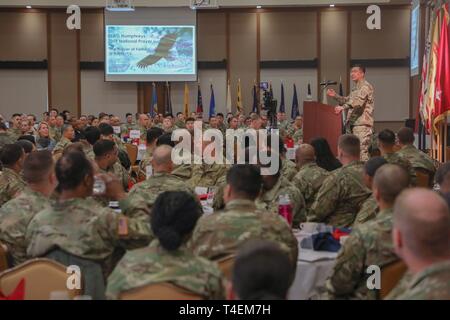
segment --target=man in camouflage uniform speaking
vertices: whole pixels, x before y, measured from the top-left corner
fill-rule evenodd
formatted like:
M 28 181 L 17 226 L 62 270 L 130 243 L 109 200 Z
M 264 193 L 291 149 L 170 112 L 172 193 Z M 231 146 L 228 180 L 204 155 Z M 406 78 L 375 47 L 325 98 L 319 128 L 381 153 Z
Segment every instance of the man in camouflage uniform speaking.
M 349 96 L 345 97 L 338 95 L 332 88 L 327 91 L 328 96 L 335 98 L 339 102 L 339 106 L 335 106 L 335 112 L 338 114 L 345 110 L 347 113 L 346 122 L 345 120 L 346 133 L 351 133 L 355 135 L 360 139 L 361 147 L 361 160 L 366 162 L 369 158 L 368 150 L 373 132 L 373 127 L 374 121 L 373 117 L 374 107 L 374 89 L 372 85 L 365 80 L 365 76 L 366 68 L 360 65 L 355 65 L 351 70 L 351 79 L 356 84 Z

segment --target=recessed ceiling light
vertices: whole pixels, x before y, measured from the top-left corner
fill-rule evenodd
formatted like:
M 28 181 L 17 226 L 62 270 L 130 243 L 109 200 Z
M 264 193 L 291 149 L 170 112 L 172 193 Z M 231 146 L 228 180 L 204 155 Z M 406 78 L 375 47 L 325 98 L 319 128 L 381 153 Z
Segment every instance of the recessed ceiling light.
M 260 5 L 259 5 L 255 8 L 260 9 L 263 7 Z
M 26 8 L 28 9 L 32 9 L 32 6 L 31 5 L 27 5 Z
M 335 4 L 330 4 L 330 7 L 335 7 Z

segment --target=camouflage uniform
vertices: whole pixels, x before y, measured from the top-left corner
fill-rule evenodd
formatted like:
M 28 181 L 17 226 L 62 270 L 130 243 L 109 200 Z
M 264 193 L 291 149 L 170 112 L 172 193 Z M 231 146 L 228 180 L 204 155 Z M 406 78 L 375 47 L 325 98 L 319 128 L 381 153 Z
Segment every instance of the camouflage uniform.
M 130 123 L 126 123 L 121 125 L 121 134 L 122 136 L 125 135 L 129 136 L 129 131 L 132 130 L 139 130 L 139 128 L 135 123 L 129 124 Z
M 118 136 L 114 135 L 113 136 L 114 141 L 117 146 L 119 150 L 126 153 L 127 151 L 127 150 L 121 139 Z
M 103 169 L 99 167 L 99 172 L 102 173 L 111 173 L 117 177 L 121 182 L 124 189 L 124 190 L 128 190 L 128 186 L 130 181 L 130 175 L 126 169 L 120 164 L 120 161 L 116 161 L 112 166 L 106 169 Z
M 314 162 L 311 162 L 304 165 L 300 168 L 298 172 L 295 176 L 293 180 L 293 184 L 299 189 L 305 200 L 306 212 L 307 218 L 309 214 L 309 211 L 320 188 L 324 180 L 329 176 L 329 172 L 324 169 L 320 167 Z
M 49 127 L 49 134 L 50 138 L 57 142 L 61 139 L 61 128 L 59 128 L 55 126 L 54 127 L 50 126 Z
M 263 190 L 259 197 L 257 198 L 256 203 L 257 208 L 263 210 L 268 211 L 275 214 L 278 214 L 278 210 L 279 198 L 280 195 L 288 194 L 290 198 L 291 203 L 293 210 L 293 228 L 298 227 L 299 223 L 306 221 L 305 205 L 305 201 L 302 194 L 300 192 L 294 185 L 281 176 L 280 177 L 274 187 L 270 190 Z
M 146 177 L 146 167 L 151 165 L 153 151 L 152 149 L 147 147 L 145 154 L 141 160 L 139 164 L 139 168 L 138 177 L 145 179 Z
M 301 144 L 303 140 L 303 130 L 304 129 L 295 127 L 295 125 L 292 125 L 287 128 L 286 133 L 289 136 L 293 139 L 295 144 Z
M 411 273 L 407 270 L 402 277 L 397 283 L 393 289 L 392 289 L 384 299 L 385 300 L 394 300 L 398 299 L 398 297 L 402 295 L 408 290 L 408 286 L 410 282 L 413 277 L 412 273 Z
M 326 283 L 327 292 L 330 299 L 366 299 L 371 300 L 379 298 L 377 290 L 369 290 L 367 286 L 367 279 L 371 274 L 366 272 L 367 268 L 372 265 L 383 267 L 399 260 L 394 251 L 392 240 L 392 208 L 381 211 L 375 220 L 369 222 L 354 229 L 339 252 L 332 274 Z
M 384 155 L 383 154 L 384 159 L 390 164 L 393 164 L 398 165 L 403 168 L 409 173 L 410 179 L 410 183 L 412 186 L 416 186 L 417 177 L 416 173 L 410 162 L 404 157 L 397 153 L 388 153 Z
M 309 211 L 308 221 L 313 222 L 322 222 L 337 227 L 348 227 L 352 225 L 355 219 L 356 215 L 359 211 L 363 202 L 370 196 L 371 192 L 364 184 L 363 179 L 363 163 L 359 161 L 354 161 L 349 164 L 333 171 L 330 174 L 324 181 Z
M 15 197 L 25 188 L 26 184 L 20 175 L 13 170 L 8 168 L 4 168 L 0 175 L 0 207 L 8 201 Z
M 226 175 L 227 168 L 225 164 L 208 164 L 205 163 L 201 164 L 194 164 L 192 167 L 192 173 L 191 177 L 188 182 L 191 187 L 194 188 L 198 186 L 203 187 L 213 187 L 217 186 L 217 183 L 220 177 Z
M 28 244 L 25 240 L 25 235 L 28 225 L 33 217 L 40 211 L 50 207 L 50 199 L 39 192 L 36 192 L 28 188 L 25 188 L 18 197 L 9 201 L 0 208 L 0 241 L 7 245 L 10 252 L 13 258 L 13 264 L 18 265 L 26 261 L 27 257 L 26 252 Z
M 13 144 L 14 142 L 14 141 L 11 137 L 7 132 L 0 132 L 0 150 L 4 145 L 9 144 Z
M 429 156 L 423 152 L 419 150 L 412 145 L 406 145 L 396 153 L 409 160 L 413 168 L 418 168 L 423 169 L 429 172 L 434 174 L 436 170 L 433 160 Z
M 93 150 L 93 146 L 88 143 L 89 144 L 83 144 L 83 151 L 86 157 L 90 160 L 95 160 L 95 154 Z
M 59 157 L 61 157 L 63 152 L 66 147 L 72 144 L 72 142 L 68 139 L 64 137 L 63 136 L 59 142 L 58 142 L 53 150 L 53 154 L 54 158 L 59 159 Z
M 257 209 L 253 201 L 240 199 L 231 201 L 226 205 L 223 211 L 202 217 L 197 224 L 189 244 L 195 254 L 202 256 L 211 260 L 216 260 L 231 255 L 235 255 L 239 247 L 250 239 L 256 239 L 269 240 L 278 243 L 290 256 L 293 262 L 297 263 L 298 245 L 297 241 L 285 220 L 277 214 L 271 213 Z
M 147 213 L 151 213 L 151 209 L 157 197 L 162 193 L 166 191 L 184 191 L 189 193 L 195 196 L 193 190 L 181 179 L 171 174 L 165 173 L 154 173 L 154 175 L 150 177 L 146 180 L 139 183 L 133 186 L 128 195 L 128 200 L 134 203 L 138 203 L 146 208 Z
M 192 175 L 192 165 L 190 164 L 180 164 L 182 165 L 175 166 L 172 172 L 172 175 L 176 176 L 181 179 L 185 181 L 190 179 Z
M 153 240 L 149 246 L 127 252 L 109 277 L 107 282 L 106 295 L 108 299 L 118 299 L 122 292 L 148 285 L 165 282 L 169 282 L 188 291 L 201 296 L 207 299 L 225 299 L 225 293 L 222 278 L 222 274 L 216 263 L 207 260 L 201 257 L 196 256 L 183 246 L 172 252 L 163 249 L 158 240 Z
M 9 137 L 13 140 L 13 142 L 17 141 L 20 136 L 22 136 L 22 133 L 20 129 L 16 128 L 10 128 L 12 129 L 8 129 L 8 133 Z
M 369 158 L 368 149 L 370 145 L 371 139 L 373 132 L 373 127 L 374 121 L 373 117 L 374 109 L 374 87 L 364 79 L 357 83 L 348 97 L 344 97 L 337 94 L 335 98 L 344 108 L 344 110 L 348 111 L 346 122 L 346 129 L 347 133 L 352 133 L 360 138 L 361 152 L 361 160 L 366 162 Z
M 420 272 L 412 276 L 412 277 L 405 289 L 404 293 L 400 294 L 395 298 L 398 300 L 450 300 L 450 261 L 446 261 L 436 263 L 426 268 Z
M 186 128 L 185 122 L 181 121 L 182 120 L 177 120 L 174 125 L 175 125 L 176 130 L 177 129 L 181 129 Z
M 109 274 L 105 270 L 111 270 L 114 264 L 112 261 L 117 249 L 132 249 L 148 245 L 152 235 L 145 208 L 124 199 L 119 203 L 123 213 L 119 214 L 109 208 L 102 207 L 93 199 L 74 198 L 69 200 L 57 201 L 49 208 L 39 212 L 31 221 L 26 231 L 26 240 L 29 245 L 26 252 L 29 257 L 40 257 L 46 255 L 55 249 L 59 249 L 77 257 L 95 261 L 102 264 L 105 274 Z
M 291 182 L 297 173 L 297 168 L 295 164 L 295 163 L 290 160 L 286 159 L 282 159 L 281 162 L 281 175 L 286 179 Z
M 374 219 L 378 213 L 379 210 L 378 205 L 375 199 L 372 193 L 372 195 L 367 198 L 363 203 L 361 206 L 361 208 L 357 214 L 354 222 L 353 227 L 355 227 L 362 224 Z

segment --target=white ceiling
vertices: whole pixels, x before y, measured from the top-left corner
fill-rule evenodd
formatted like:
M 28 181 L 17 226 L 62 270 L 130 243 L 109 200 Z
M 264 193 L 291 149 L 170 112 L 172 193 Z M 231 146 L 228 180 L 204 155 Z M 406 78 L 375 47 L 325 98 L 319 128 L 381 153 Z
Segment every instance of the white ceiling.
M 410 3 L 410 0 L 217 0 L 218 5 L 221 7 L 252 7 L 258 5 L 274 7 L 279 6 L 311 6 L 335 4 L 336 5 L 379 4 L 384 4 L 388 3 L 395 4 L 406 4 Z M 107 0 L 0 0 L 0 6 L 19 7 L 29 5 L 36 7 L 63 7 L 74 4 L 84 7 L 105 7 Z M 191 0 L 131 0 L 135 6 L 150 7 L 186 6 L 190 6 Z

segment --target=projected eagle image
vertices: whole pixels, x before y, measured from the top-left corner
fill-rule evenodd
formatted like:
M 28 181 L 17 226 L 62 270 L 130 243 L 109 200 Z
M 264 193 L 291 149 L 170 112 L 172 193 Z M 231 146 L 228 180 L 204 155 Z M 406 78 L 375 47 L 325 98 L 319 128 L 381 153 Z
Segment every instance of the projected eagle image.
M 141 60 L 137 63 L 137 67 L 142 68 L 146 68 L 157 63 L 158 62 L 163 59 L 170 61 L 174 60 L 171 54 L 173 50 L 178 39 L 181 38 L 184 33 L 189 31 L 189 29 L 182 29 L 179 31 L 174 33 L 170 33 L 165 35 L 160 39 L 158 44 L 153 53 L 147 56 Z

